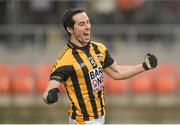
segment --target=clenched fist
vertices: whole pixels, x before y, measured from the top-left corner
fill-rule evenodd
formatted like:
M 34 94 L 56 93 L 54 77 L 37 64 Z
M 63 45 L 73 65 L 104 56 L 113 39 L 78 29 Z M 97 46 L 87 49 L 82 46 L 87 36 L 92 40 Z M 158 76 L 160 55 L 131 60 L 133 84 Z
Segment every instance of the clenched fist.
M 44 101 L 48 104 L 52 104 L 58 101 L 58 97 L 59 89 L 57 88 L 53 88 L 51 89 L 47 92 L 44 93 L 43 96 Z
M 148 70 L 156 67 L 158 63 L 158 61 L 156 57 L 156 56 L 153 55 L 148 53 L 148 54 L 145 55 L 145 58 L 143 64 L 143 68 L 146 70 Z

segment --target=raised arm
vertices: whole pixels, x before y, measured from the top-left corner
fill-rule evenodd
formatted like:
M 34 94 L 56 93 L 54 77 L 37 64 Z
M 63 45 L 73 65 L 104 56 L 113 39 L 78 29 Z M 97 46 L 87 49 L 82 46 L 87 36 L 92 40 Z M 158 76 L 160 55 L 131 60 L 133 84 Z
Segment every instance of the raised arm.
M 131 66 L 119 66 L 116 62 L 116 60 L 112 65 L 105 69 L 104 70 L 106 74 L 107 74 L 114 79 L 119 80 L 127 79 L 131 77 L 144 71 L 146 70 L 142 67 L 142 64 L 135 65 Z
M 114 79 L 119 80 L 127 79 L 136 75 L 137 74 L 144 72 L 146 70 L 152 69 L 156 67 L 157 65 L 157 59 L 154 55 L 148 54 L 146 54 L 144 62 L 141 64 L 139 64 L 131 66 L 119 66 L 115 60 L 114 63 L 110 66 L 104 69 L 105 73 L 106 73 L 111 77 Z

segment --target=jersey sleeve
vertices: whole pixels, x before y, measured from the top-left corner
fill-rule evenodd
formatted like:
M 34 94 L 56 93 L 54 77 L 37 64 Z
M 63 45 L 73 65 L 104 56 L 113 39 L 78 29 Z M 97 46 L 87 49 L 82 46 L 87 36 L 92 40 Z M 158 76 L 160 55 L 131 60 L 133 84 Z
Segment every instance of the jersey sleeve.
M 68 56 L 65 56 L 65 53 L 66 49 L 60 53 L 52 68 L 50 76 L 50 79 L 48 80 L 55 80 L 60 82 L 64 82 L 70 77 L 72 69 L 72 65 L 68 63 Z
M 50 76 L 50 80 L 55 80 L 60 82 L 64 82 L 68 79 L 71 74 L 71 67 L 73 66 L 67 66 L 69 65 L 65 66 L 61 66 L 55 69 L 54 70 L 51 74 Z
M 103 69 L 108 67 L 112 65 L 114 61 L 113 57 L 111 56 L 108 50 L 105 45 L 99 42 L 100 43 L 96 43 L 94 42 L 98 47 L 98 48 L 100 52 L 101 57 L 100 60 L 103 67 Z
M 105 57 L 104 61 L 103 68 L 106 68 L 113 64 L 114 60 L 107 49 L 105 51 Z

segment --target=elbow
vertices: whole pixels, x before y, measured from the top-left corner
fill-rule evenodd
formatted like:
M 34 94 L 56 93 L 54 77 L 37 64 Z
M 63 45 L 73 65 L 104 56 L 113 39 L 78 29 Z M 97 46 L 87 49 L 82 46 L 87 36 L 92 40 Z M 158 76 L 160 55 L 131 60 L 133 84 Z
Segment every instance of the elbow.
M 117 80 L 124 80 L 129 78 L 121 77 L 116 77 L 112 79 Z
M 122 78 L 117 77 L 113 77 L 114 80 L 122 80 Z
M 125 79 L 121 76 L 119 75 L 118 75 L 111 76 L 112 79 L 117 80 L 121 80 Z
M 121 75 L 123 74 L 119 74 L 111 77 L 115 80 L 125 80 L 131 78 L 129 76 Z

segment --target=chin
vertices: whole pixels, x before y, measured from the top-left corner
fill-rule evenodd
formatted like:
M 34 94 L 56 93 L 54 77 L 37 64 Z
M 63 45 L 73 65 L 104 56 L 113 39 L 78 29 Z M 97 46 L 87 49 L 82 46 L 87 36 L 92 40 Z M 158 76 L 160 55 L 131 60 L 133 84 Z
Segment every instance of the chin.
M 90 39 L 86 40 L 83 41 L 86 43 L 90 42 Z
M 90 41 L 89 39 L 88 41 L 84 41 L 85 43 L 89 43 Z

